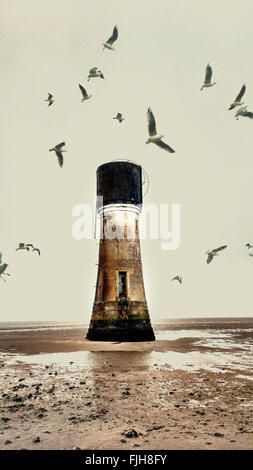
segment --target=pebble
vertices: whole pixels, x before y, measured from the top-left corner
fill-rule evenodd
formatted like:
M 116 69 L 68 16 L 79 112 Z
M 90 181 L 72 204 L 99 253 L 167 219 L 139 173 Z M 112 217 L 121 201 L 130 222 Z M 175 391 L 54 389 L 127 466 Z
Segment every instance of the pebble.
M 38 436 L 34 438 L 32 442 L 35 443 L 41 442 L 40 441 L 40 437 Z
M 138 437 L 138 433 L 133 429 L 131 429 L 126 431 L 122 434 L 129 438 L 136 437 Z

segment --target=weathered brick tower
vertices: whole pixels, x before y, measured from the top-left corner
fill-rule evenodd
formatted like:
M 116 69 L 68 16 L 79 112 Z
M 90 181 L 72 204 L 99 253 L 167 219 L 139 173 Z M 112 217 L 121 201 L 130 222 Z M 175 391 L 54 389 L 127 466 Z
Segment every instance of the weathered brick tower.
M 142 205 L 142 166 L 126 161 L 114 161 L 99 166 L 97 170 L 97 207 L 101 222 L 99 257 L 97 281 L 93 311 L 86 339 L 97 341 L 151 341 L 155 339 L 149 316 L 144 287 L 142 269 L 139 234 L 139 216 Z

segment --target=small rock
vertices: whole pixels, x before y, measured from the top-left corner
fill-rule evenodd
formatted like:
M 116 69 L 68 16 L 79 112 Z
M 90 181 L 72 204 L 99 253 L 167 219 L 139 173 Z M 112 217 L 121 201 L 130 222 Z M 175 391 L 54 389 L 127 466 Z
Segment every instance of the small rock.
M 122 434 L 129 438 L 136 437 L 134 438 L 138 437 L 138 433 L 133 429 L 131 429 L 126 431 Z
M 81 450 L 81 448 L 79 447 L 74 447 L 73 450 Z
M 164 425 L 156 425 L 152 427 L 147 429 L 147 432 L 150 432 L 154 430 L 158 430 L 161 429 L 165 427 Z
M 5 443 L 5 445 L 7 445 L 13 442 L 9 440 L 6 440 Z
M 121 444 L 122 443 L 126 443 L 127 441 L 124 439 L 120 439 Z
M 34 438 L 32 442 L 35 443 L 41 442 L 40 441 L 40 437 L 38 436 Z
M 217 432 L 215 432 L 214 435 L 216 437 L 224 437 L 224 434 Z

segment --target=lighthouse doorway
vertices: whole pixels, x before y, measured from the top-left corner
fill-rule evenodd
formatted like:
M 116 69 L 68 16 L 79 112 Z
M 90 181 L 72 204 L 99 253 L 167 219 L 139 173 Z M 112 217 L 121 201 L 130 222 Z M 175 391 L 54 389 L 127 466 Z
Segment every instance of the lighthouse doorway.
M 119 297 L 127 297 L 127 291 L 126 274 L 128 273 L 120 271 L 122 272 L 119 272 Z

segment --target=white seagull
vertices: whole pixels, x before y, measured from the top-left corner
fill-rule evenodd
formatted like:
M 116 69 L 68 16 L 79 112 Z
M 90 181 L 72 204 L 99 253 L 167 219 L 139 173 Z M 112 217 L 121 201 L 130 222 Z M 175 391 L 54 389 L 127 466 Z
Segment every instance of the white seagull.
M 103 79 L 104 79 L 104 76 L 103 74 L 100 70 L 99 71 L 97 67 L 94 67 L 89 70 L 88 80 L 89 82 L 90 78 L 94 78 L 99 77 Z
M 61 168 L 63 165 L 63 157 L 62 152 L 66 152 L 67 151 L 62 149 L 62 148 L 65 144 L 65 142 L 63 142 L 57 145 L 53 148 L 49 149 L 49 151 L 55 151 L 56 154 L 58 158 L 58 162 Z
M 124 119 L 121 113 L 116 113 L 118 114 L 114 117 L 112 118 L 118 120 L 120 124 L 125 118 Z
M 215 82 L 211 82 L 212 73 L 212 69 L 209 63 L 206 67 L 205 81 L 204 82 L 200 91 L 204 89 L 202 88 L 214 86 L 217 83 Z
M 237 111 L 234 117 L 237 119 L 235 120 L 239 120 L 239 116 L 245 117 L 249 117 L 247 118 L 253 119 L 253 113 L 249 111 L 247 111 L 247 106 L 241 106 Z
M 79 83 L 79 87 L 81 91 L 83 98 L 82 97 L 82 102 L 86 100 L 87 100 L 92 97 L 92 95 L 88 95 L 88 94 L 84 87 L 80 84 Z
M 47 101 L 49 103 L 48 106 L 52 105 L 55 100 L 51 99 L 53 98 L 53 95 L 49 93 L 48 94 L 48 99 L 47 99 L 43 101 Z
M 164 136 L 162 135 L 158 135 L 156 129 L 156 124 L 154 116 L 152 111 L 149 107 L 147 112 L 148 124 L 149 139 L 145 142 L 147 143 L 145 144 L 154 143 L 160 147 L 171 153 L 175 152 L 172 148 L 161 140 Z
M 178 275 L 176 276 L 175 277 L 170 280 L 172 281 L 177 280 L 181 285 L 182 283 L 182 277 Z
M 244 94 L 246 89 L 246 85 L 244 84 L 241 89 L 239 93 L 235 99 L 235 100 L 230 106 L 228 109 L 228 110 L 232 110 L 233 109 L 237 106 L 240 106 L 244 104 L 245 103 L 241 101 L 241 97 L 242 98 Z
M 2 252 L 0 252 L 0 278 L 5 282 L 7 281 L 1 276 L 4 275 L 10 276 L 10 274 L 5 272 L 8 266 L 8 264 L 4 263 L 2 265 Z
M 16 247 L 16 251 L 20 250 L 24 250 L 29 251 L 29 249 L 30 249 L 28 245 L 24 243 L 19 243 L 19 245 L 17 249 Z
M 208 265 L 211 262 L 214 256 L 218 256 L 218 252 L 226 248 L 227 246 L 228 245 L 223 245 L 225 246 L 222 246 L 212 250 L 208 250 L 206 253 L 208 254 L 207 263 Z
M 113 30 L 112 36 L 104 43 L 103 44 L 103 51 L 104 49 L 105 48 L 116 51 L 114 50 L 116 49 L 112 47 L 112 44 L 117 40 L 118 36 L 118 29 L 116 25 Z

